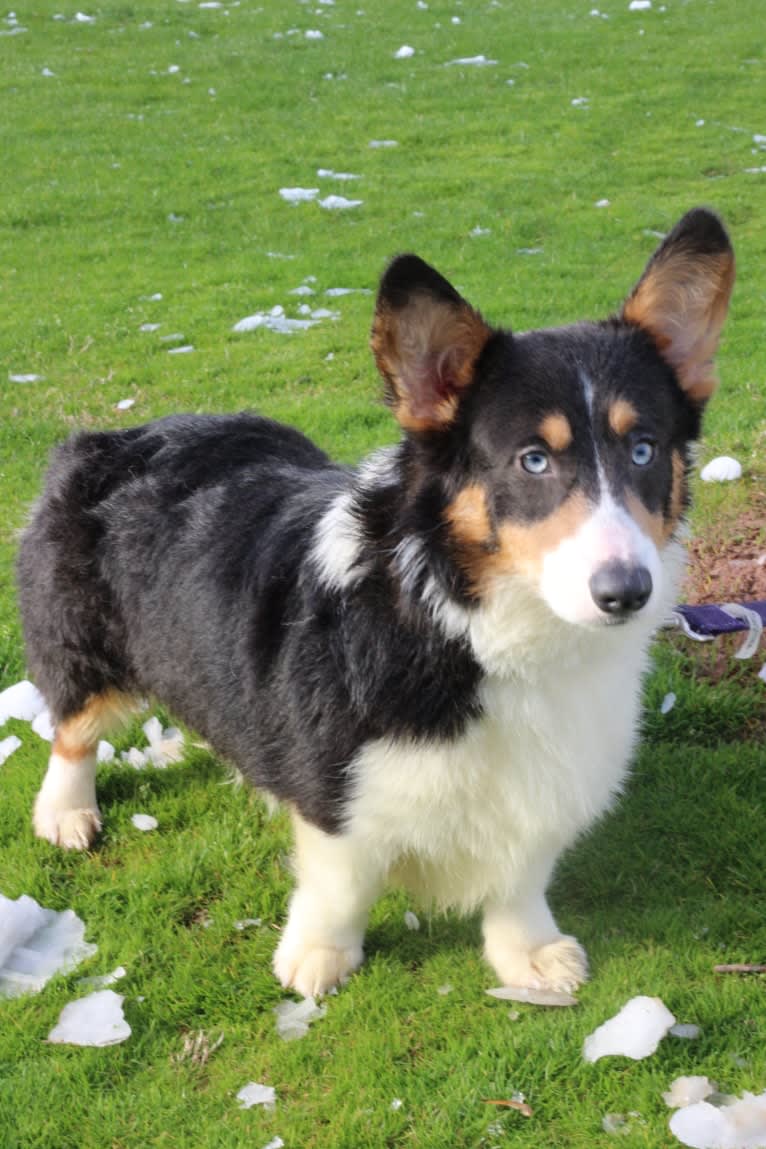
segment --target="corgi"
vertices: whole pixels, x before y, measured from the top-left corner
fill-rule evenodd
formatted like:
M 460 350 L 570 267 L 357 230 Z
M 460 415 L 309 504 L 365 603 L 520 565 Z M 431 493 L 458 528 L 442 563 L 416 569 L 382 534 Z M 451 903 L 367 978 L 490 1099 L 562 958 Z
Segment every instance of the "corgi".
M 368 910 L 388 883 L 403 884 L 432 905 L 481 912 L 485 957 L 503 984 L 570 992 L 587 978 L 587 957 L 577 940 L 560 932 L 545 897 L 556 859 L 610 805 L 620 790 L 634 749 L 649 641 L 677 597 L 692 450 L 717 379 L 713 363 L 734 280 L 734 255 L 724 226 L 713 212 L 697 208 L 684 216 L 657 249 L 620 311 L 606 320 L 518 334 L 492 326 L 434 269 L 411 253 L 395 258 L 381 278 L 370 343 L 401 438 L 354 467 L 338 466 L 300 432 L 254 414 L 172 416 L 126 430 L 75 434 L 55 452 L 44 491 L 21 542 L 17 571 L 29 666 L 56 724 L 50 762 L 34 808 L 35 834 L 65 848 L 88 849 L 102 826 L 95 786 L 97 741 L 151 694 L 201 734 L 255 786 L 288 806 L 294 826 L 296 883 L 273 965 L 281 984 L 307 996 L 327 992 L 361 965 Z

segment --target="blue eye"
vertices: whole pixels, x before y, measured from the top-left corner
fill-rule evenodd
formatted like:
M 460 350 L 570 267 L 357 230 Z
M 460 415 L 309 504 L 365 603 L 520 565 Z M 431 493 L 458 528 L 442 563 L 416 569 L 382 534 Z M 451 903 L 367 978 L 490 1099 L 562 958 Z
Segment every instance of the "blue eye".
M 533 475 L 540 475 L 549 470 L 549 462 L 547 454 L 543 451 L 538 449 L 533 449 L 522 454 L 520 458 L 520 463 L 524 470 Z
M 655 456 L 656 449 L 654 443 L 650 440 L 644 439 L 636 442 L 633 446 L 631 454 L 632 462 L 636 465 L 642 467 L 646 466 L 652 462 Z

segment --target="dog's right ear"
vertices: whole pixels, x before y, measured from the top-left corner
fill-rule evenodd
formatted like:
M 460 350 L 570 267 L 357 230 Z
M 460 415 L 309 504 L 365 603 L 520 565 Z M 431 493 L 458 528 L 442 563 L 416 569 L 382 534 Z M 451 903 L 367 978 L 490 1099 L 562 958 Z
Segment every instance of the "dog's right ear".
M 378 368 L 385 382 L 385 397 L 404 430 L 423 432 L 442 430 L 451 424 L 457 412 L 461 396 L 473 381 L 475 363 L 493 331 L 482 318 L 436 270 L 414 255 L 408 254 L 394 258 L 381 279 L 371 337 L 371 345 Z

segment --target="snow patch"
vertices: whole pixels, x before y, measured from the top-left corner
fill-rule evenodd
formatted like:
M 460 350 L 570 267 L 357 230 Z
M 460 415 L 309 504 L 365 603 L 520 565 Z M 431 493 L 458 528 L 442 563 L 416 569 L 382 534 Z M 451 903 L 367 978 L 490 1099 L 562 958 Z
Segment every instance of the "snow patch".
M 693 1076 L 680 1076 L 672 1082 L 669 1090 L 663 1093 L 663 1099 L 670 1108 L 681 1108 L 704 1100 L 716 1091 L 714 1084 L 705 1076 Z
M 310 1022 L 324 1017 L 326 1013 L 326 1006 L 320 1006 L 313 997 L 308 996 L 300 1002 L 286 1001 L 276 1006 L 273 1011 L 276 1017 L 276 1027 L 278 1035 L 286 1042 L 304 1037 L 309 1032 Z
M 134 406 L 135 400 L 131 398 L 127 398 L 119 401 L 115 404 L 115 410 L 128 410 Z
M 704 1100 L 678 1110 L 669 1121 L 670 1130 L 681 1143 L 694 1149 L 764 1149 L 766 1145 L 766 1091 L 757 1096 L 746 1092 L 732 1104 L 719 1108 Z
M 28 680 L 22 680 L 0 693 L 0 726 L 11 718 L 23 721 L 31 722 L 46 709 L 45 702 L 42 695 L 36 687 Z
M 31 897 L 22 895 L 14 901 L 0 894 L 0 997 L 10 997 L 39 992 L 55 973 L 71 971 L 84 960 L 97 952 L 97 945 L 84 942 L 85 925 L 72 909 L 59 912 L 41 906 Z
M 9 373 L 8 380 L 15 383 L 24 384 L 38 382 L 44 380 L 44 376 L 33 373 Z
M 487 58 L 483 54 L 471 57 L 463 57 L 447 62 L 444 66 L 475 66 L 479 67 L 496 65 L 499 61 Z
M 353 208 L 362 204 L 363 200 L 353 200 L 342 196 L 334 195 L 330 195 L 319 201 L 319 206 L 327 210 L 343 210 Z
M 672 692 L 668 692 L 663 699 L 660 708 L 660 713 L 664 715 L 668 714 L 673 708 L 677 700 L 676 694 Z
M 577 998 L 570 994 L 562 991 L 538 989 L 514 986 L 503 986 L 492 988 L 485 991 L 489 996 L 502 1000 L 509 1000 L 523 1003 L 555 1007 L 568 1007 L 578 1004 Z
M 629 1000 L 619 1013 L 604 1023 L 584 1040 L 583 1055 L 586 1061 L 594 1062 L 605 1056 L 623 1055 L 635 1060 L 640 1060 L 655 1052 L 660 1041 L 677 1020 L 658 997 L 637 996 Z
M 416 914 L 412 910 L 407 910 L 404 915 L 404 923 L 408 930 L 413 931 L 418 931 L 420 928 L 420 922 Z
M 394 54 L 394 59 L 404 59 L 411 58 L 415 53 L 415 49 L 408 45 L 402 45 Z
M 148 832 L 158 828 L 158 823 L 157 819 L 150 815 L 141 813 L 137 813 L 131 816 L 131 823 L 139 830 L 143 832 Z
M 21 739 L 14 735 L 11 735 L 0 741 L 0 765 L 4 764 L 7 760 L 16 750 L 20 748 L 22 744 Z
M 276 1105 L 276 1091 L 273 1087 L 254 1082 L 250 1082 L 239 1091 L 236 1096 L 240 1103 L 240 1107 L 248 1109 L 256 1105 L 262 1105 L 268 1110 L 274 1110 Z
M 700 478 L 706 482 L 721 482 L 738 480 L 742 475 L 742 465 L 735 459 L 728 456 L 719 456 L 710 461 L 700 472 Z
M 102 1047 L 123 1042 L 131 1035 L 131 1028 L 125 1019 L 122 1007 L 124 997 L 109 989 L 103 989 L 66 1005 L 62 1011 L 57 1024 L 47 1037 L 48 1042 L 55 1043 Z
M 294 204 L 314 200 L 319 194 L 320 189 L 316 188 L 288 187 L 279 189 L 279 194 L 284 201 Z

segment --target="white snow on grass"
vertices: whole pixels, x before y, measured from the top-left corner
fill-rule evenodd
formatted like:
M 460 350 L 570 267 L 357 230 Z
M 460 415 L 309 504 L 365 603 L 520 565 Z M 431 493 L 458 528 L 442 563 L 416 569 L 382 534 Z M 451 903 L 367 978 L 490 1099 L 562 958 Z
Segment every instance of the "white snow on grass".
M 337 195 L 330 195 L 318 201 L 320 207 L 326 210 L 343 210 L 353 208 L 362 205 L 363 201 L 350 199 Z
M 262 1149 L 283 1149 L 285 1142 L 278 1136 L 269 1141 Z M 324 3 L 333 2 L 333 0 L 320 0 L 320 3 Z
M 404 923 L 408 930 L 412 931 L 416 931 L 420 929 L 420 922 L 416 914 L 410 910 L 406 910 L 404 916 Z
M 578 97 L 571 100 L 571 106 L 576 107 L 587 107 L 589 104 L 589 97 Z
M 256 1105 L 262 1105 L 268 1110 L 274 1110 L 276 1105 L 276 1091 L 273 1087 L 254 1082 L 250 1082 L 239 1091 L 236 1096 L 240 1103 L 240 1107 L 248 1109 Z
M 595 202 L 595 207 L 600 208 L 604 208 L 610 206 L 610 202 L 609 199 L 604 198 L 599 200 Z
M 100 740 L 97 746 L 97 763 L 107 763 L 113 761 L 115 757 L 115 749 L 112 744 L 105 740 Z
M 131 816 L 131 823 L 140 831 L 145 832 L 153 831 L 158 828 L 158 823 L 157 819 L 150 815 L 142 813 L 137 813 Z
M 315 294 L 314 289 L 309 285 L 305 283 L 290 291 L 289 294 L 299 296 L 311 296 Z
M 174 354 L 172 355 L 183 354 L 187 354 L 193 352 L 195 349 L 193 345 L 188 344 L 181 346 L 177 347 L 168 349 L 168 354 Z
M 49 1043 L 100 1047 L 124 1042 L 131 1034 L 131 1028 L 125 1019 L 122 1007 L 124 997 L 109 989 L 103 989 L 68 1004 L 62 1011 L 57 1024 L 47 1037 Z
M 135 399 L 130 398 L 126 398 L 119 401 L 115 404 L 115 409 L 120 411 L 124 410 L 128 410 L 133 407 L 135 403 Z
M 298 1039 L 308 1034 L 311 1022 L 324 1017 L 326 1013 L 326 1006 L 320 1006 L 313 997 L 307 997 L 299 1002 L 285 1001 L 276 1006 L 273 1011 L 275 1015 L 277 1032 L 283 1040 L 288 1041 Z
M 488 58 L 482 54 L 476 56 L 459 58 L 447 62 L 444 66 L 477 66 L 479 67 L 496 65 L 499 61 Z
M 152 333 L 160 329 L 161 324 L 157 323 L 144 323 L 139 326 L 139 331 L 145 333 Z
M 331 169 L 319 168 L 316 175 L 320 178 L 328 178 L 335 179 L 339 181 L 352 181 L 362 178 L 360 175 L 348 172 L 337 172 Z
M 663 1099 L 669 1108 L 681 1108 L 704 1100 L 716 1091 L 715 1085 L 705 1076 L 693 1076 L 680 1076 L 672 1082 L 669 1090 L 662 1093 Z
M 78 979 L 78 984 L 91 986 L 95 989 L 101 989 L 112 985 L 126 976 L 126 969 L 122 966 L 118 966 L 110 973 L 103 975 L 96 975 Z
M 256 313 L 239 321 L 233 326 L 232 331 L 239 333 L 245 333 L 261 328 L 283 334 L 290 334 L 313 327 L 319 321 L 315 319 L 299 319 L 286 317 L 281 306 L 277 305 L 269 313 Z
M 684 1040 L 693 1040 L 699 1037 L 701 1033 L 701 1029 L 698 1025 L 690 1023 L 678 1023 L 669 1029 L 669 1035 Z
M 652 5 L 652 0 L 630 0 L 628 8 L 629 11 L 642 11 L 651 9 Z
M 398 145 L 398 141 L 391 139 L 374 139 L 369 141 L 368 147 L 375 149 L 381 149 L 397 147 Z
M 251 927 L 260 927 L 262 923 L 262 918 L 245 918 L 234 922 L 234 928 L 239 931 L 243 931 Z
M 395 59 L 408 59 L 415 55 L 415 49 L 408 45 L 403 45 L 393 53 Z
M 44 376 L 33 373 L 9 373 L 9 381 L 14 383 L 25 384 L 37 382 L 44 380 Z
M 11 735 L 0 741 L 0 765 L 3 765 L 14 752 L 21 747 L 22 743 L 20 739 L 15 735 Z
M 97 952 L 97 945 L 84 942 L 85 925 L 72 909 L 59 912 L 41 906 L 31 897 L 23 895 L 14 901 L 0 894 L 0 997 L 10 997 L 39 992 L 55 973 L 69 972 L 84 960 Z
M 551 990 L 512 986 L 493 987 L 485 991 L 489 996 L 502 1000 L 509 1000 L 529 1004 L 556 1007 L 567 1007 L 577 1005 L 578 1001 L 576 997 L 564 991 Z
M 156 715 L 144 723 L 142 729 L 149 743 L 149 747 L 145 752 L 147 758 L 156 768 L 165 768 L 168 764 L 181 761 L 184 755 L 184 736 L 175 726 L 164 729 Z
M 635 1060 L 640 1060 L 654 1053 L 663 1038 L 677 1020 L 658 997 L 636 996 L 628 1001 L 619 1013 L 604 1023 L 584 1040 L 583 1055 L 586 1061 L 594 1062 L 605 1056 L 623 1055 Z
M 85 13 L 78 11 L 73 18 L 75 23 L 86 24 L 91 24 L 96 22 L 96 18 Z
M 700 478 L 706 482 L 722 482 L 738 480 L 742 475 L 742 465 L 735 459 L 728 456 L 721 456 L 713 459 L 700 471 Z
M 287 202 L 294 204 L 310 201 L 316 199 L 319 194 L 320 189 L 316 188 L 288 187 L 278 189 L 281 198 Z
M 315 41 L 322 40 L 324 37 L 323 33 L 317 29 L 311 29 L 306 31 L 304 35 L 306 39 Z
M 52 723 L 49 710 L 46 707 L 31 723 L 32 730 L 41 738 L 46 741 L 52 742 L 55 734 L 55 729 Z
M 676 694 L 672 692 L 668 692 L 663 699 L 660 708 L 660 714 L 665 715 L 671 711 L 675 705 L 677 698 Z
M 482 227 L 477 225 L 469 233 L 471 237 L 481 237 L 486 236 L 491 234 L 491 229 Z
M 372 295 L 371 289 L 365 288 L 329 288 L 325 290 L 324 294 L 329 297 L 340 297 L 352 294 Z
M 42 695 L 36 687 L 28 680 L 23 680 L 0 692 L 0 727 L 10 718 L 31 722 L 46 709 L 45 702 Z
M 670 1119 L 669 1128 L 680 1143 L 693 1149 L 766 1149 L 766 1091 L 758 1095 L 745 1092 L 742 1098 L 719 1108 L 704 1100 L 679 1109 Z

